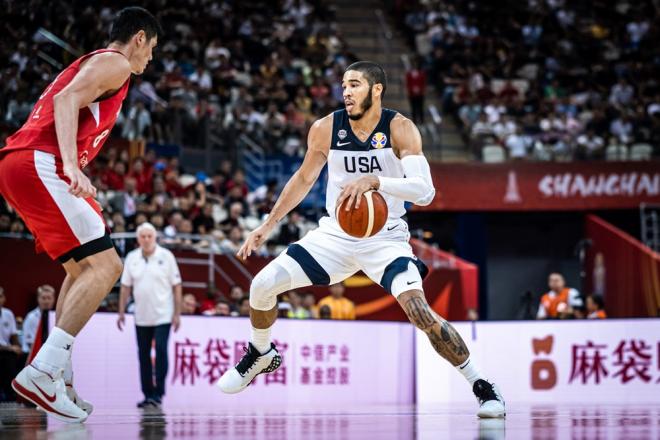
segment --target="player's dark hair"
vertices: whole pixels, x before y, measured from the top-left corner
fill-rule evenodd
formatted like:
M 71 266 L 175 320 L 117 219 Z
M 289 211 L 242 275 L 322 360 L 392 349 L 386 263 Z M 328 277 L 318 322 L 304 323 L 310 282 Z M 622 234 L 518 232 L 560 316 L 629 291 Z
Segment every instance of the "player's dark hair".
M 145 9 L 140 7 L 126 7 L 118 12 L 113 21 L 110 32 L 110 41 L 113 42 L 127 43 L 133 36 L 141 30 L 145 32 L 146 37 L 150 40 L 155 37 L 163 35 L 162 28 L 155 17 L 151 13 Z
M 360 61 L 352 64 L 346 68 L 345 72 L 353 70 L 361 72 L 366 78 L 370 88 L 375 84 L 381 84 L 383 88 L 381 95 L 383 98 L 387 87 L 387 78 L 384 69 L 380 65 L 370 61 Z

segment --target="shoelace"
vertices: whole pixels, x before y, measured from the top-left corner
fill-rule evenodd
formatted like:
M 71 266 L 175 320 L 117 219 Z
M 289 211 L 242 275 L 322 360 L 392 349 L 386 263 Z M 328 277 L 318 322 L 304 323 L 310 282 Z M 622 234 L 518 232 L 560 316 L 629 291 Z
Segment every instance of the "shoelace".
M 474 383 L 473 391 L 481 403 L 492 400 L 499 400 L 494 390 L 493 385 L 488 382 L 483 380 L 480 380 Z
M 259 356 L 259 353 L 250 346 L 247 348 L 243 348 L 245 354 L 241 360 L 236 367 L 237 371 L 243 376 L 248 370 L 254 366 L 254 364 Z

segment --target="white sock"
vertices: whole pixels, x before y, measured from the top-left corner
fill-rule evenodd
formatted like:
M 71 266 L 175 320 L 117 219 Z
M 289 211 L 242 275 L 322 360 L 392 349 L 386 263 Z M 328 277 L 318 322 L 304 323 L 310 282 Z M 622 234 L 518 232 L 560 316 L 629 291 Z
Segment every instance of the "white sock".
M 66 384 L 72 385 L 73 383 L 73 374 L 72 365 L 71 352 L 66 363 L 63 374 L 63 378 Z
M 455 367 L 466 379 L 470 383 L 471 387 L 477 380 L 485 378 L 478 369 L 474 361 L 472 361 L 470 357 L 465 362 Z
M 271 347 L 271 340 L 270 336 L 272 327 L 265 329 L 259 329 L 252 327 L 251 340 L 252 345 L 262 354 L 263 354 L 269 351 Z
M 35 357 L 32 363 L 36 368 L 51 375 L 55 375 L 61 370 L 65 370 L 67 362 L 70 358 L 71 350 L 74 341 L 74 337 L 58 327 L 54 327 L 49 336 Z

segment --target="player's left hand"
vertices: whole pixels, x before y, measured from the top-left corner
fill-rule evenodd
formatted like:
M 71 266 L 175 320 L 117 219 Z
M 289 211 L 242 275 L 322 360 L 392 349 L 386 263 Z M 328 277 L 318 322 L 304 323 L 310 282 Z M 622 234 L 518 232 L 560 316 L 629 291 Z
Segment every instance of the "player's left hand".
M 379 187 L 379 180 L 377 176 L 371 175 L 361 177 L 346 185 L 342 190 L 337 200 L 337 206 L 341 206 L 344 200 L 348 198 L 348 202 L 345 209 L 346 211 L 359 208 L 362 194 L 370 190 L 377 190 Z
M 175 314 L 172 319 L 172 327 L 175 333 L 176 332 L 177 332 L 180 327 L 180 315 Z

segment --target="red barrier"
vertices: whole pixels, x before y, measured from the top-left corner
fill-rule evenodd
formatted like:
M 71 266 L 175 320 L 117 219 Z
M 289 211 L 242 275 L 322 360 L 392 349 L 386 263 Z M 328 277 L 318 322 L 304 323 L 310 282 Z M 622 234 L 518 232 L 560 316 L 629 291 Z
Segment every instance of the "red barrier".
M 628 234 L 594 215 L 587 215 L 586 220 L 586 233 L 588 238 L 592 240 L 592 245 L 587 254 L 586 268 L 588 293 L 604 289 L 604 294 L 607 314 L 611 317 L 623 318 L 660 316 L 660 254 L 653 251 Z
M 485 211 L 580 210 L 638 208 L 640 202 L 660 203 L 660 161 L 644 162 L 592 162 L 546 163 L 513 162 L 501 164 L 463 163 L 432 163 L 432 174 L 437 193 L 433 202 L 425 207 L 415 206 L 414 210 L 433 211 L 443 210 L 456 211 Z
M 478 310 L 478 278 L 477 267 L 450 254 L 434 248 L 418 240 L 412 240 L 411 244 L 416 254 L 429 265 L 430 273 L 423 283 L 428 301 L 437 312 L 449 320 L 464 320 L 468 309 Z M 33 242 L 29 240 L 4 239 L 0 240 L 0 286 L 4 287 L 7 298 L 7 306 L 18 316 L 23 316 L 36 305 L 36 288 L 46 282 L 58 289 L 64 277 L 64 272 L 60 265 L 43 254 L 35 254 Z M 346 296 L 356 303 L 356 313 L 359 319 L 376 320 L 408 320 L 394 297 L 385 293 L 383 289 L 361 273 L 346 280 Z M 215 272 L 214 281 L 220 292 L 227 294 L 232 284 L 237 284 L 248 292 L 250 280 L 237 265 L 242 265 L 249 274 L 256 274 L 270 259 L 255 256 L 244 263 L 234 259 L 233 263 L 227 256 L 217 255 L 214 261 L 230 280 Z M 208 279 L 208 266 L 185 264 L 179 263 L 183 281 L 207 283 Z M 317 300 L 329 294 L 327 287 L 311 287 L 300 290 L 313 292 Z M 174 251 L 177 258 L 207 258 L 193 251 Z M 184 292 L 192 292 L 201 300 L 204 296 L 206 288 L 186 288 Z

